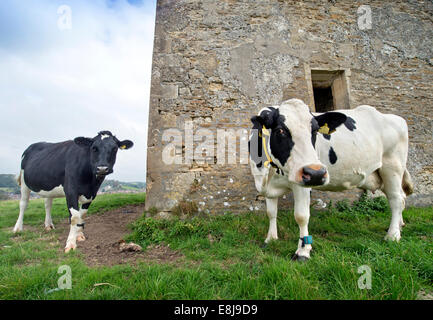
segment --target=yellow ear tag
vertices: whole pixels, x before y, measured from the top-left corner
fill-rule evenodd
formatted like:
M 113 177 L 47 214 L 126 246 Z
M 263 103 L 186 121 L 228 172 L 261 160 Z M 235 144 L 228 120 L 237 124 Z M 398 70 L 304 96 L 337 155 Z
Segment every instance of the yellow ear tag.
M 326 122 L 324 125 L 319 128 L 318 132 L 324 134 L 330 134 L 330 131 L 328 126 Z M 336 130 L 332 131 L 333 132 Z
M 265 136 L 269 136 L 270 134 L 268 130 L 263 126 L 262 131 Z
M 126 147 L 127 146 L 124 145 L 120 146 L 120 149 L 126 149 Z
M 269 167 L 270 163 L 270 161 L 265 161 L 264 163 L 264 167 L 267 168 Z

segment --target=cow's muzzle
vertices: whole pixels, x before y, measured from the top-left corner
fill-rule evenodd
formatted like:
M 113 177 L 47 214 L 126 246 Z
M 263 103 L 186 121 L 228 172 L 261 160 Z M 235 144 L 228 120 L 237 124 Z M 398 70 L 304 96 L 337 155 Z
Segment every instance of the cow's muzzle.
M 327 179 L 327 172 L 326 168 L 320 165 L 309 165 L 311 166 L 306 166 L 301 169 L 299 174 L 301 178 L 303 185 L 308 186 L 318 186 L 323 185 L 326 183 Z
M 104 176 L 110 173 L 109 167 L 105 166 L 98 166 L 96 172 L 97 175 L 100 176 Z

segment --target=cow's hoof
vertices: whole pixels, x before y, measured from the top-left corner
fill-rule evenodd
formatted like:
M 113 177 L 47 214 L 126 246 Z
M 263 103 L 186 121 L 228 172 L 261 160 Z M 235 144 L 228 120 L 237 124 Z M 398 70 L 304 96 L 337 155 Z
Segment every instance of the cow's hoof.
M 54 225 L 52 224 L 48 226 L 45 226 L 45 231 L 50 231 L 55 229 Z
M 71 251 L 71 250 L 75 250 L 76 249 L 76 245 L 70 244 L 72 245 L 68 245 L 67 248 L 66 246 L 64 252 L 67 253 Z
M 263 242 L 260 247 L 263 249 L 266 249 L 268 247 L 268 243 L 264 242 Z
M 304 256 L 299 256 L 299 255 L 295 253 L 292 257 L 291 260 L 294 261 L 304 262 L 309 260 L 309 258 Z
M 77 235 L 77 236 L 76 240 L 79 241 L 85 241 L 86 239 L 84 235 L 85 234 L 81 234 Z
M 21 227 L 14 227 L 13 232 L 14 233 L 22 232 L 23 230 L 23 228 Z
M 399 233 L 395 232 L 396 233 L 389 233 L 385 236 L 384 240 L 385 239 L 386 241 L 399 242 L 401 238 L 401 235 Z

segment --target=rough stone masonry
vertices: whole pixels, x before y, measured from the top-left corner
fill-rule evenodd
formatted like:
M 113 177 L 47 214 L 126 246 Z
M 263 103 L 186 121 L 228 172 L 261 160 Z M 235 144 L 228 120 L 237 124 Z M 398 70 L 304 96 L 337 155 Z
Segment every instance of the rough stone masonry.
M 353 108 L 361 104 L 372 105 L 382 112 L 396 114 L 405 118 L 409 126 L 410 143 L 408 167 L 415 184 L 415 194 L 406 199 L 409 205 L 428 205 L 433 203 L 433 146 L 432 142 L 433 60 L 433 1 L 363 1 L 341 0 L 326 1 L 228 0 L 158 0 L 154 44 L 149 126 L 146 207 L 168 212 L 181 201 L 195 201 L 200 211 L 213 213 L 263 210 L 264 202 L 258 198 L 248 163 L 218 164 L 215 155 L 202 164 L 196 162 L 167 165 L 162 160 L 162 152 L 167 142 L 162 142 L 162 135 L 169 127 L 184 131 L 186 121 L 191 120 L 193 124 L 192 130 L 204 128 L 216 133 L 217 129 L 247 129 L 251 128 L 250 117 L 263 107 L 273 105 L 290 98 L 301 98 L 315 111 L 312 80 L 313 70 L 338 71 L 344 75 L 334 93 L 336 100 L 341 94 L 347 98 L 342 105 L 336 104 L 335 108 Z M 322 193 L 313 191 L 313 199 L 321 198 L 325 203 L 331 199 L 353 198 L 360 192 L 355 190 L 342 193 Z M 362 25 L 366 12 L 358 9 L 361 5 L 370 7 L 370 25 Z M 188 158 L 184 137 L 179 151 L 183 158 Z M 280 208 L 290 204 L 291 198 L 289 194 L 281 203 Z

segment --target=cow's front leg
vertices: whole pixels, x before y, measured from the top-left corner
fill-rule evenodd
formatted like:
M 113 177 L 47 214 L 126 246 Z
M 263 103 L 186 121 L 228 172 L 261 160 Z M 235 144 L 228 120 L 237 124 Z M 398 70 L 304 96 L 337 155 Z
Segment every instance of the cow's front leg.
M 85 241 L 86 239 L 84 235 L 84 218 L 87 213 L 89 207 L 91 203 L 90 202 L 88 203 L 82 204 L 81 209 L 80 207 L 80 212 L 81 218 L 83 222 L 82 223 L 83 227 L 82 230 L 79 231 L 77 235 L 77 241 Z
M 293 190 L 294 200 L 294 213 L 295 219 L 298 224 L 300 232 L 300 236 L 298 242 L 298 246 L 297 250 L 295 254 L 292 258 L 292 260 L 303 261 L 308 260 L 310 257 L 312 238 L 308 233 L 308 226 L 310 214 L 310 188 L 305 188 L 298 186 L 294 186 L 292 190 Z
M 269 228 L 268 232 L 267 237 L 265 240 L 266 244 L 270 242 L 272 240 L 276 240 L 278 239 L 277 228 L 277 220 L 278 202 L 278 198 L 266 198 L 266 207 L 267 213 L 269 220 Z
M 80 211 L 78 207 L 78 196 L 74 196 L 70 195 L 72 196 L 67 196 L 67 204 L 69 209 L 70 215 L 70 231 L 66 243 L 65 249 L 65 253 L 67 253 L 71 250 L 76 250 L 76 244 L 77 238 L 82 232 L 84 228 L 84 222 Z

